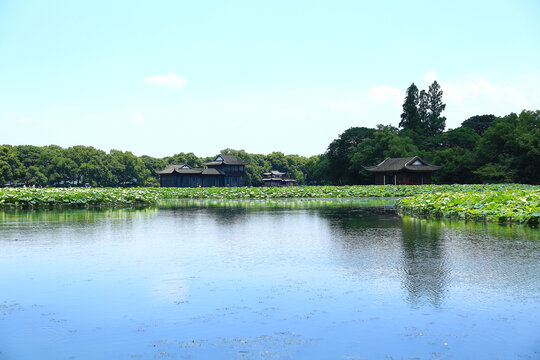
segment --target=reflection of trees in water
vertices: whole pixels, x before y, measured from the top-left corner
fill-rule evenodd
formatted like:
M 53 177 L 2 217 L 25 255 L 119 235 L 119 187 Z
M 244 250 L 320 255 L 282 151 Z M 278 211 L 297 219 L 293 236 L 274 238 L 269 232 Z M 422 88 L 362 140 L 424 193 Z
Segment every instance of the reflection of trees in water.
M 241 208 L 208 208 L 205 213 L 206 213 L 219 225 L 227 225 L 239 223 L 247 221 L 248 210 Z
M 359 207 L 352 209 L 334 209 L 327 211 L 323 210 L 319 211 L 320 217 L 327 219 L 333 230 L 345 235 L 361 232 L 362 230 L 368 231 L 379 228 L 393 228 L 399 226 L 401 220 L 392 207 Z
M 377 202 L 378 206 L 357 206 L 357 203 L 366 203 L 365 199 L 344 200 L 338 199 L 323 199 L 307 200 L 301 199 L 297 201 L 288 199 L 263 201 L 251 200 L 186 200 L 182 199 L 159 203 L 159 211 L 172 211 L 176 216 L 183 217 L 190 214 L 203 214 L 220 225 L 234 224 L 248 220 L 248 214 L 263 213 L 267 216 L 276 217 L 286 216 L 292 211 L 305 211 L 329 220 L 331 224 L 335 222 L 337 226 L 345 230 L 354 228 L 388 226 L 384 220 L 395 221 L 400 218 L 396 215 L 393 203 L 384 206 L 385 202 L 377 199 L 367 199 L 373 202 Z M 384 215 L 381 223 L 381 215 Z
M 331 243 L 333 247 L 331 254 L 333 258 L 346 268 L 348 272 L 356 279 L 378 285 L 385 286 L 389 284 L 387 280 L 395 270 L 394 264 L 400 259 L 399 239 L 401 230 L 401 218 L 394 212 L 379 208 L 358 208 L 351 210 L 320 211 L 319 216 L 327 220 L 330 229 Z
M 232 225 L 248 221 L 248 210 L 241 208 L 206 208 L 184 207 L 180 207 L 178 208 L 159 209 L 160 212 L 167 212 L 176 219 L 189 225 L 190 222 L 197 220 L 216 224 L 221 227 L 229 225 Z
M 132 219 L 147 218 L 155 215 L 157 212 L 157 208 L 111 208 L 67 209 L 56 209 L 45 209 L 29 210 L 25 209 L 5 210 L 0 210 L 0 222 L 5 223 L 40 223 L 51 222 L 60 223 L 91 222 L 106 219 Z
M 113 234 L 118 234 L 114 228 L 136 227 L 145 222 L 143 220 L 155 217 L 158 210 L 154 208 L 137 209 L 133 208 L 126 209 L 106 208 L 93 208 L 91 209 L 50 209 L 28 210 L 8 210 L 0 211 L 0 240 L 35 240 L 44 238 L 52 244 L 60 244 L 67 239 L 73 242 L 84 242 L 97 241 Z
M 407 301 L 414 305 L 419 305 L 426 301 L 436 307 L 440 306 L 444 298 L 448 282 L 449 274 L 449 270 L 443 248 L 442 249 L 440 238 L 440 228 L 437 223 L 430 224 L 422 221 L 410 218 L 403 219 L 402 234 L 402 242 L 401 275 L 403 287 L 408 291 Z

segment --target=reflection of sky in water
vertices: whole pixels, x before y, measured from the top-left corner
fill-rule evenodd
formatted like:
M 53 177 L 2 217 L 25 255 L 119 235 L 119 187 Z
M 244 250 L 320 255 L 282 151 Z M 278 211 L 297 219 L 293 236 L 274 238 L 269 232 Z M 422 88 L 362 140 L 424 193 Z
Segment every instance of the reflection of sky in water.
M 267 210 L 243 206 L 176 207 L 158 210 L 59 211 L 1 214 L 0 218 L 0 359 L 184 358 L 292 359 L 335 358 L 509 358 L 534 356 L 539 352 L 540 248 L 536 231 L 433 222 L 399 217 L 388 212 L 359 207 L 290 210 L 286 207 Z

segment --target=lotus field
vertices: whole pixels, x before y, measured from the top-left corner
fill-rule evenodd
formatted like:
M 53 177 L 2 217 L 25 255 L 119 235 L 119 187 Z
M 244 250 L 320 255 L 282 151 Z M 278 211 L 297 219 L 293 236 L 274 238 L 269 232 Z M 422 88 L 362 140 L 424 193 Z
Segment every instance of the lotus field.
M 398 208 L 402 211 L 420 215 L 443 216 L 473 220 L 504 222 L 511 221 L 522 223 L 537 223 L 540 212 L 540 186 L 514 184 L 503 184 L 499 185 L 434 185 L 412 186 L 403 185 L 371 186 L 315 186 L 269 187 L 207 188 L 23 188 L 0 188 L 0 207 L 11 208 L 66 207 L 74 208 L 81 207 L 118 207 L 151 206 L 164 199 L 252 199 L 257 200 L 307 198 L 349 198 L 372 197 L 391 197 L 404 198 L 397 201 Z
M 540 217 L 540 186 L 533 189 L 510 190 L 475 192 L 439 192 L 428 194 L 421 194 L 410 197 L 406 197 L 397 201 L 398 209 L 403 213 L 409 213 L 415 215 L 422 215 L 434 217 L 441 217 L 475 221 L 510 223 L 525 223 L 536 226 Z

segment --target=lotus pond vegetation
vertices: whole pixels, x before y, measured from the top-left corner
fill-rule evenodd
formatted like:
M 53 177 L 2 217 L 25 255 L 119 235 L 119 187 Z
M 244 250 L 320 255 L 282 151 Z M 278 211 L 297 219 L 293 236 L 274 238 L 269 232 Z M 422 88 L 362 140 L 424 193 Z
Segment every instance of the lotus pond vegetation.
M 0 208 L 38 208 L 51 207 L 74 208 L 97 207 L 140 207 L 155 206 L 158 202 L 169 199 L 262 200 L 296 199 L 383 198 L 398 198 L 396 205 L 399 211 L 416 215 L 461 219 L 475 221 L 526 223 L 536 225 L 540 216 L 540 186 L 513 184 L 492 184 L 488 185 L 435 185 L 413 186 L 404 185 L 370 186 L 308 186 L 286 187 L 243 187 L 221 188 L 37 188 L 0 188 Z

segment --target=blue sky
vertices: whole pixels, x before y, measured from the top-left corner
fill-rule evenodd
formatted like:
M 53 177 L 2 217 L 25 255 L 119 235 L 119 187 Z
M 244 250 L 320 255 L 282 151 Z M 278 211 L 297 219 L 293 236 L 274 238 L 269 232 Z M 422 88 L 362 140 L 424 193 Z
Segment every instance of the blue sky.
M 424 89 L 436 78 L 443 87 L 448 128 L 454 128 L 470 116 L 491 113 L 499 116 L 525 109 L 540 110 L 540 1 L 287 1 L 147 1 L 4 1 L 0 5 L 0 143 L 69 146 L 81 144 L 104 149 L 128 150 L 138 155 L 166 156 L 181 152 L 193 152 L 200 156 L 211 156 L 228 147 L 255 153 L 283 152 L 287 154 L 313 155 L 323 153 L 331 141 L 349 127 L 399 123 L 404 94 L 411 82 Z

